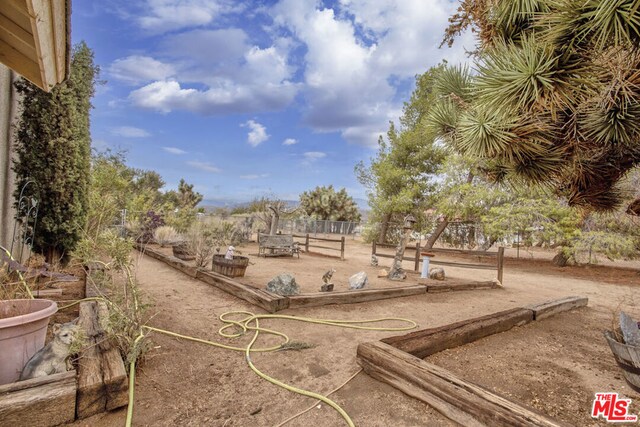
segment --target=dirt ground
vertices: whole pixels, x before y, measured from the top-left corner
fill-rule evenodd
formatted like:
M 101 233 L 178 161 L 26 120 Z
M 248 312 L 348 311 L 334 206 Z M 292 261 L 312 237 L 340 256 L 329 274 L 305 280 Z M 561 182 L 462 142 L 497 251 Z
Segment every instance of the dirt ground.
M 349 277 L 361 271 L 366 272 L 369 283 L 368 288 L 391 288 L 409 284 L 416 284 L 416 276 L 410 276 L 406 282 L 391 281 L 386 278 L 378 277 L 380 271 L 384 269 L 389 272 L 393 259 L 382 257 L 378 258 L 379 266 L 375 267 L 370 265 L 371 253 L 371 247 L 358 241 L 347 239 L 345 261 L 341 261 L 339 256 L 331 256 L 337 252 L 313 248 L 314 254 L 307 254 L 303 252 L 299 259 L 295 256 L 266 257 L 258 256 L 258 243 L 250 243 L 237 247 L 236 254 L 249 257 L 249 264 L 244 277 L 234 278 L 239 282 L 265 290 L 267 283 L 280 273 L 289 273 L 293 274 L 302 294 L 317 293 L 323 283 L 322 278 L 323 274 L 332 268 L 336 270 L 332 278 L 334 285 L 334 291 L 349 291 Z M 495 271 L 487 270 L 475 270 L 472 279 L 467 275 L 468 271 L 462 269 L 449 267 L 446 271 L 446 283 L 477 281 L 488 281 L 496 277 Z M 168 255 L 172 255 L 172 249 L 168 247 L 161 248 L 158 244 L 150 246 Z M 414 262 L 404 260 L 403 267 L 410 272 L 414 270 Z M 439 260 L 455 260 L 455 258 L 438 256 Z M 394 249 L 385 249 L 383 253 L 388 254 L 394 254 Z M 190 265 L 196 265 L 192 260 Z
M 589 416 L 593 392 L 615 391 L 634 400 L 634 409 L 637 414 L 640 396 L 629 389 L 618 370 L 601 332 L 611 325 L 612 313 L 621 308 L 640 319 L 640 264 L 627 264 L 624 269 L 608 266 L 555 268 L 548 261 L 552 254 L 541 252 L 535 256 L 506 260 L 503 289 L 430 294 L 356 304 L 284 310 L 281 314 L 319 318 L 356 320 L 389 316 L 409 318 L 417 322 L 419 328 L 434 327 L 502 310 L 570 295 L 589 296 L 589 307 L 521 327 L 430 358 L 466 378 L 577 425 L 598 425 Z M 154 347 L 136 376 L 134 424 L 141 425 L 274 426 L 314 403 L 311 399 L 288 392 L 261 379 L 248 368 L 242 354 L 153 334 Z M 291 385 L 324 394 L 336 388 L 359 369 L 355 361 L 357 344 L 399 334 L 394 332 L 352 330 L 276 319 L 263 320 L 260 325 L 284 332 L 293 340 L 314 344 L 313 348 L 300 351 L 283 351 L 251 355 L 255 365 L 269 375 Z M 142 289 L 155 304 L 151 325 L 189 335 L 219 341 L 217 331 L 223 324 L 217 317 L 226 311 L 243 310 L 260 313 L 264 311 L 202 282 L 192 279 L 161 262 L 136 254 L 136 275 Z M 454 424 L 426 405 L 361 373 L 331 397 L 351 416 L 357 426 L 449 426 Z M 304 289 L 315 292 L 320 285 L 322 273 L 332 266 L 338 270 L 334 276 L 337 290 L 345 286 L 347 276 L 362 270 L 369 272 L 370 246 L 348 239 L 346 261 L 303 254 L 299 258 L 278 258 L 258 259 L 252 256 L 246 279 L 253 277 L 263 287 L 270 278 L 281 272 L 293 272 Z M 334 410 L 323 404 L 292 421 L 287 426 L 344 426 L 344 422 Z M 84 426 L 122 425 L 126 416 L 124 409 L 75 423 Z M 494 272 L 446 268 L 448 277 L 470 280 L 491 280 Z M 250 246 L 241 249 L 244 254 L 258 253 Z M 405 284 L 415 284 L 415 276 L 411 276 Z M 392 260 L 381 260 L 381 266 L 388 266 Z

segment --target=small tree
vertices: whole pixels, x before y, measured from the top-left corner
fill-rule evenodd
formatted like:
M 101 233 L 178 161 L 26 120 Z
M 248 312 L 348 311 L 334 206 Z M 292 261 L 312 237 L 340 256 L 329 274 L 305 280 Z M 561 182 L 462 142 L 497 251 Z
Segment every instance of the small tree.
M 99 69 L 93 62 L 93 51 L 82 41 L 72 49 L 71 69 L 69 79 L 56 87 L 49 93 L 44 92 L 25 79 L 18 80 L 15 85 L 22 98 L 21 104 L 22 112 L 17 129 L 17 159 L 13 168 L 16 173 L 17 190 L 15 197 L 19 198 L 19 191 L 27 181 L 32 181 L 37 185 L 28 187 L 29 195 L 39 199 L 39 216 L 33 244 L 36 251 L 43 253 L 48 261 L 58 260 L 66 257 L 80 239 L 87 213 L 90 160 L 90 116 L 91 102 Z

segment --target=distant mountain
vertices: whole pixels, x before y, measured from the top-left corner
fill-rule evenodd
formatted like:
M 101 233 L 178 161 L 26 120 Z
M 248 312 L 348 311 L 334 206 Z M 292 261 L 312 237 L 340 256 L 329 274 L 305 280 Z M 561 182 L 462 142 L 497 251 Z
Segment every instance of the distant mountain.
M 205 199 L 197 206 L 204 208 L 206 212 L 210 212 L 216 209 L 221 208 L 233 209 L 237 207 L 244 207 L 249 205 L 252 201 L 240 201 L 229 198 L 220 198 L 218 199 Z M 366 199 L 358 198 L 353 198 L 361 212 L 365 212 L 369 211 L 368 201 Z M 288 207 L 291 208 L 295 207 L 299 204 L 299 200 L 284 200 Z

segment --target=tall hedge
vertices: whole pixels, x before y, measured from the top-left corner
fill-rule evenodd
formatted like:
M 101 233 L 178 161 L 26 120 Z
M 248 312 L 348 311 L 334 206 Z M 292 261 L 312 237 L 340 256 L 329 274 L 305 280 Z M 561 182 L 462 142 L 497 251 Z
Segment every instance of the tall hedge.
M 33 196 L 40 202 L 34 241 L 34 250 L 44 254 L 48 262 L 64 259 L 75 246 L 79 239 L 86 221 L 88 188 L 90 167 L 90 117 L 91 101 L 99 71 L 93 60 L 93 51 L 83 42 L 73 46 L 69 79 L 58 85 L 48 94 L 23 78 L 14 83 L 21 96 L 21 115 L 17 126 L 16 151 L 13 168 L 16 173 L 16 208 L 21 189 L 28 180 L 36 184 L 27 186 L 28 196 Z

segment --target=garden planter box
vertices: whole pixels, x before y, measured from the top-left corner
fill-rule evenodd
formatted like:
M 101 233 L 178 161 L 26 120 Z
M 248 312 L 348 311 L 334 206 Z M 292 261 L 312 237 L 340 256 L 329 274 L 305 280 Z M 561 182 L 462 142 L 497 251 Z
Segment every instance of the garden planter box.
M 234 256 L 233 259 L 225 259 L 224 255 L 214 255 L 212 262 L 212 270 L 217 273 L 219 273 L 228 277 L 243 277 L 249 262 L 249 258 L 242 256 Z

